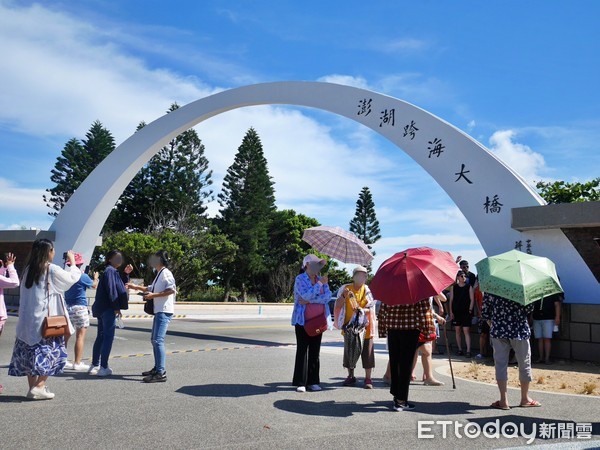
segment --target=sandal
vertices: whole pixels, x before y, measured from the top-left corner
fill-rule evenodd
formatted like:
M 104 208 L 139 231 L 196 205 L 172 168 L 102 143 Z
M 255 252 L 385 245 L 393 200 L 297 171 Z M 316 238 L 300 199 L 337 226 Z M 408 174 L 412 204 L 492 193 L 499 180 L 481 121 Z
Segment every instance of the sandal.
M 541 403 L 535 400 L 532 400 L 524 404 L 521 404 L 518 406 L 523 407 L 540 407 L 542 406 Z
M 496 401 L 490 405 L 490 407 L 502 410 L 509 410 L 512 409 L 508 406 L 502 406 L 500 403 L 500 401 Z

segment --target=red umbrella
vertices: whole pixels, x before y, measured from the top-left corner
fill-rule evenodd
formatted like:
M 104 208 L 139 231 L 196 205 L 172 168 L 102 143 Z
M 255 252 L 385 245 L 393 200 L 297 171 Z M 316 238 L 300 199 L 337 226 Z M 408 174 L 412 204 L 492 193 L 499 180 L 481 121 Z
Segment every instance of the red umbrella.
M 388 305 L 413 304 L 421 300 L 438 294 L 454 282 L 459 268 L 450 253 L 443 251 L 426 247 L 418 247 L 405 250 L 394 255 L 382 263 L 369 286 L 375 298 Z

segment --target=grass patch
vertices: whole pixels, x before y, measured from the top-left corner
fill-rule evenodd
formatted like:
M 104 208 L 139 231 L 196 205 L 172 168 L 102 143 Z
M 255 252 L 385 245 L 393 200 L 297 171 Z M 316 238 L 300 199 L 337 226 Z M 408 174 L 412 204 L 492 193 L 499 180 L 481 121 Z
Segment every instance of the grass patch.
M 593 393 L 597 387 L 597 384 L 593 382 L 586 382 L 585 384 L 584 382 L 583 388 L 581 393 L 584 394 L 589 395 L 593 394 Z

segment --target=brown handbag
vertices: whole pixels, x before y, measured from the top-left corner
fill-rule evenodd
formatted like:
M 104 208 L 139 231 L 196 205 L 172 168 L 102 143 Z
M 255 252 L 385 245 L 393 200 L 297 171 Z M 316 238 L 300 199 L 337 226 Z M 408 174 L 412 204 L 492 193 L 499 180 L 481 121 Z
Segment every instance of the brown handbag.
M 50 301 L 51 297 L 50 292 L 50 270 L 48 265 L 46 290 L 47 289 L 48 308 L 47 315 L 44 319 L 42 326 L 42 338 L 48 338 L 66 336 L 70 336 L 69 324 L 66 315 L 60 315 L 50 316 Z M 62 301 L 62 297 L 56 296 L 57 301 Z M 63 303 L 63 312 L 65 309 Z

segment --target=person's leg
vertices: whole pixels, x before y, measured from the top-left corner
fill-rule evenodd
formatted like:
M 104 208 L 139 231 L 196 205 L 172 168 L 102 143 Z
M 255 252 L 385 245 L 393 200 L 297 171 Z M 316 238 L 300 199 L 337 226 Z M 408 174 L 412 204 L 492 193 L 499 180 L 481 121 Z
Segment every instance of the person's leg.
M 39 377 L 37 376 L 27 375 L 28 383 L 30 391 L 37 383 Z
M 402 345 L 401 341 L 400 330 L 388 330 L 388 337 L 387 335 L 388 343 L 389 360 L 390 376 L 390 392 L 394 398 L 398 398 L 400 391 L 399 355 L 401 350 Z
M 466 326 L 462 328 L 465 336 L 466 348 L 466 352 L 470 354 L 471 350 L 471 340 L 470 327 L 468 326 Z
M 32 387 L 39 388 L 43 388 L 48 378 L 48 376 L 37 376 Z
M 74 359 L 75 364 L 80 364 L 83 356 L 84 344 L 87 328 L 78 328 L 76 331 L 76 339 L 74 352 L 75 356 L 75 361 Z M 66 340 L 65 342 L 65 348 L 66 346 Z
M 499 407 L 508 407 L 507 392 L 508 370 L 508 365 L 510 349 L 511 347 L 509 341 L 505 339 L 500 339 L 492 338 L 493 356 L 494 358 L 496 379 L 500 394 Z
M 543 339 L 544 343 L 545 355 L 545 361 L 546 363 L 550 363 L 551 343 L 551 338 L 545 338 L 547 339 Z
M 303 326 L 299 325 L 295 326 L 296 343 L 297 343 L 293 380 L 292 384 L 299 387 L 307 385 L 307 376 L 308 364 L 307 360 L 308 356 L 308 336 L 305 331 Z
M 391 375 L 390 362 L 388 357 L 387 367 L 386 365 L 386 370 L 383 376 L 384 382 L 385 380 L 390 381 L 391 379 Z
M 308 346 L 308 358 L 307 381 L 308 386 L 320 385 L 320 350 L 322 338 L 322 334 L 316 335 L 318 336 L 309 337 Z
M 455 326 L 455 334 L 457 349 L 457 350 L 460 354 L 462 351 L 462 343 L 461 328 L 463 328 L 459 326 Z
M 529 340 L 523 340 L 511 339 L 510 344 L 515 352 L 515 356 L 518 362 L 519 374 L 519 379 L 521 387 L 521 404 L 529 403 L 533 400 L 529 397 L 529 387 L 532 380 L 531 359 L 531 352 Z
M 411 380 L 416 380 L 417 377 L 416 376 L 415 371 L 418 360 L 419 353 L 419 349 L 418 347 L 415 351 L 413 359 L 411 375 Z
M 97 319 L 97 335 L 93 345 L 92 362 L 92 367 L 98 367 L 100 364 L 100 359 L 104 337 L 104 325 L 101 314 Z
M 155 367 L 158 374 L 163 374 L 167 371 L 165 367 L 166 361 L 166 354 L 164 344 L 164 342 L 168 326 L 170 322 L 172 315 L 163 312 L 155 313 L 155 321 L 152 336 L 152 342 L 155 360 Z
M 374 343 L 372 338 L 364 339 L 363 346 L 361 356 L 363 368 L 365 369 L 365 380 L 371 380 L 372 370 L 375 366 Z
M 408 401 L 409 388 L 411 379 L 411 369 L 414 356 L 418 342 L 419 332 L 418 330 L 399 330 L 401 335 L 400 340 L 401 344 L 398 352 L 398 379 L 399 381 L 395 397 L 402 403 Z
M 351 361 L 350 354 L 351 343 L 352 335 L 349 333 L 344 333 L 344 344 L 343 363 L 343 367 L 347 369 L 348 373 L 348 377 L 347 382 L 350 382 L 354 375 L 354 371 L 355 367 L 353 365 Z
M 101 351 L 100 366 L 103 368 L 109 368 L 109 359 L 114 339 L 116 324 L 116 317 L 114 311 L 111 309 L 106 311 L 102 314 L 103 326 L 103 337 Z
M 426 380 L 434 381 L 432 370 L 432 342 L 426 342 L 420 347 L 421 353 L 421 360 L 423 368 L 423 379 Z

